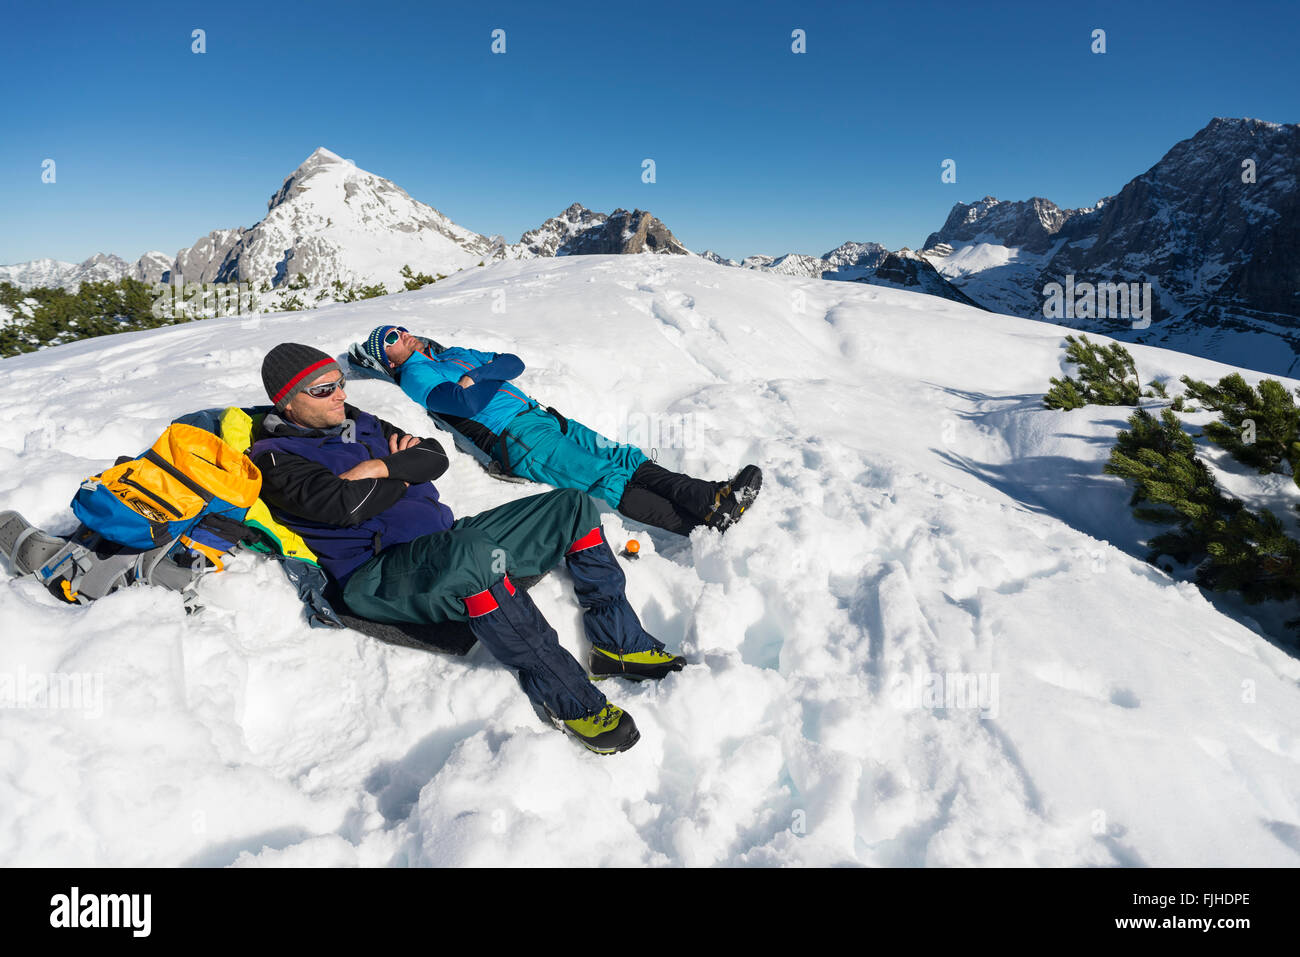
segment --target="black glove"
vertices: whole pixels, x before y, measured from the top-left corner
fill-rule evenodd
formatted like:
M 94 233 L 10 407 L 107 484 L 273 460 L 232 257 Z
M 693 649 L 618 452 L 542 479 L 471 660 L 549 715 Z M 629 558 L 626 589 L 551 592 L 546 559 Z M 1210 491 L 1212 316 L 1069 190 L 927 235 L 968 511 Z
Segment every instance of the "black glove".
M 390 477 L 414 484 L 431 481 L 444 473 L 450 465 L 446 454 L 438 441 L 431 438 L 420 439 L 418 444 L 389 455 L 381 460 L 385 462 Z

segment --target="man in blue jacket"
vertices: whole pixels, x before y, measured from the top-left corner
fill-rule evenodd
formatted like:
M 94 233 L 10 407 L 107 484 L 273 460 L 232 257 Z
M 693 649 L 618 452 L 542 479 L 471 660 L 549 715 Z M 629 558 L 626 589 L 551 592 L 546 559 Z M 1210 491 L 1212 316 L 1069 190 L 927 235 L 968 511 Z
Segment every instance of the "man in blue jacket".
M 263 418 L 248 454 L 263 474 L 262 495 L 277 520 L 297 531 L 343 590 L 344 602 L 354 614 L 380 622 L 468 621 L 471 632 L 499 661 L 515 669 L 530 700 L 591 750 L 604 754 L 628 749 L 640 738 L 632 717 L 606 700 L 526 594 L 510 578 L 540 575 L 564 558 L 573 579 L 596 674 L 658 679 L 685 666 L 685 659 L 664 653 L 662 643 L 645 632 L 624 594 L 625 576 L 604 537 L 596 508 L 588 497 L 571 489 L 543 493 L 457 520 L 431 483 L 447 469 L 448 459 L 437 440 L 407 435 L 375 416 L 345 404 L 344 377 L 335 359 L 309 346 L 286 342 L 269 351 L 262 366 L 263 383 L 276 410 Z
M 756 465 L 747 465 L 729 482 L 710 482 L 667 470 L 651 461 L 636 447 L 615 442 L 537 402 L 511 382 L 526 368 L 517 355 L 458 348 L 433 349 L 401 326 L 380 326 L 371 331 L 363 347 L 372 365 L 387 371 L 410 397 L 463 434 L 511 474 L 561 488 L 578 489 L 602 498 L 627 517 L 686 536 L 699 524 L 725 531 L 755 499 L 761 487 L 762 474 Z

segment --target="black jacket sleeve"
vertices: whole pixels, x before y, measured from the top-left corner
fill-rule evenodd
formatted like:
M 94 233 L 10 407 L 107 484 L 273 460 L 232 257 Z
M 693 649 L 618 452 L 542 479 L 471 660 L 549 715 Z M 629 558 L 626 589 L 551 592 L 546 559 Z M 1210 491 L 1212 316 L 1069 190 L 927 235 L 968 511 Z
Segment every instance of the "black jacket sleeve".
M 382 458 L 388 469 L 390 477 L 414 484 L 431 481 L 441 476 L 449 467 L 449 460 L 440 443 L 430 437 L 421 440 L 415 445 Z
M 403 481 L 394 478 L 349 480 L 340 478 L 323 465 L 298 456 L 278 451 L 266 451 L 252 459 L 262 474 L 262 498 L 273 507 L 307 520 L 335 526 L 355 526 L 392 506 L 404 496 L 407 486 Z

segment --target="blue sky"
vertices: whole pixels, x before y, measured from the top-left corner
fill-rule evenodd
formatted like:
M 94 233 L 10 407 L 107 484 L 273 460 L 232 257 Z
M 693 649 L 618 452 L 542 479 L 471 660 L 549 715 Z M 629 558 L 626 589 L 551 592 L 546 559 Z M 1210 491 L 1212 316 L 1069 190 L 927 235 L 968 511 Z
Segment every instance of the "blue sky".
M 1088 205 L 1120 188 L 1217 115 L 1300 123 L 1299 12 L 1289 3 L 1030 4 L 682 2 L 620 3 L 169 3 L 9 5 L 0 44 L 6 86 L 0 137 L 0 264 L 47 257 L 77 262 L 100 250 L 133 259 L 152 248 L 172 254 L 214 228 L 254 225 L 286 176 L 321 145 L 398 184 L 467 228 L 513 240 L 576 200 L 595 210 L 648 208 L 695 252 L 711 248 L 727 256 L 825 252 L 847 239 L 915 247 L 943 222 L 954 202 L 1044 196 L 1063 206 Z M 506 30 L 506 54 L 491 54 L 491 31 Z M 191 53 L 191 30 L 206 30 L 206 53 Z M 956 160 L 957 183 L 941 183 L 943 160 Z M 1090 52 L 1095 28 L 1106 30 L 1106 53 Z M 795 28 L 806 31 L 807 53 L 790 51 Z M 56 161 L 56 183 L 41 183 L 42 161 Z M 640 180 L 645 157 L 656 162 L 656 183 Z

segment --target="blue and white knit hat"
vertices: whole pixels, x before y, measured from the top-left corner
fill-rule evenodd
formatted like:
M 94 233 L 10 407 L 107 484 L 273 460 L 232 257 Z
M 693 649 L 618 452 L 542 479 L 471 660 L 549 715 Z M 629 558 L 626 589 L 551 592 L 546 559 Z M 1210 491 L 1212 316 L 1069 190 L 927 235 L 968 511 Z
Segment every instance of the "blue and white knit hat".
M 376 362 L 381 369 L 388 371 L 390 361 L 387 355 L 384 343 L 385 338 L 391 331 L 410 332 L 403 327 L 392 325 L 381 325 L 372 330 L 363 346 L 365 353 Z

